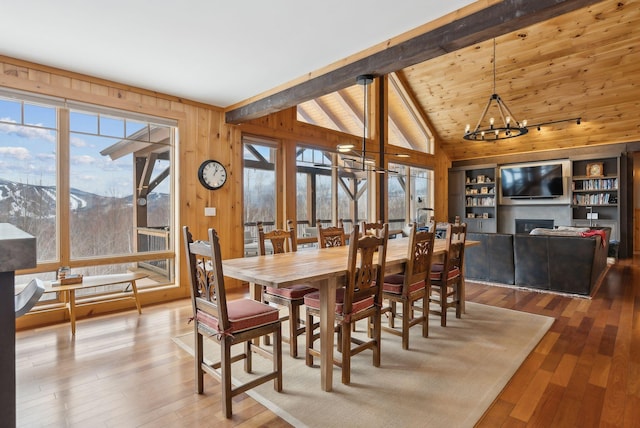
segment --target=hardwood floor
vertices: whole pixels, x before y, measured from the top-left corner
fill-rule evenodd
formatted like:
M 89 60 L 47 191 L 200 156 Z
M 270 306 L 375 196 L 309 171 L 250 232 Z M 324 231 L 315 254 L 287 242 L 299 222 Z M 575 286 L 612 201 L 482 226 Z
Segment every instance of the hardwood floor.
M 18 332 L 16 336 L 17 416 L 18 427 L 253 427 L 257 426 L 284 427 L 290 425 L 245 394 L 234 397 L 234 418 L 226 421 L 221 411 L 219 385 L 210 376 L 205 376 L 205 395 L 195 394 L 193 359 L 172 342 L 171 337 L 189 331 L 190 301 L 184 300 L 167 304 L 145 307 L 141 316 L 135 311 L 79 320 L 75 340 L 71 335 L 68 323 Z M 630 427 L 640 425 L 640 259 L 628 259 L 613 266 L 593 299 L 576 298 L 470 283 L 467 287 L 467 300 L 495 306 L 551 316 L 557 319 L 551 329 L 523 364 L 477 425 L 481 427 Z

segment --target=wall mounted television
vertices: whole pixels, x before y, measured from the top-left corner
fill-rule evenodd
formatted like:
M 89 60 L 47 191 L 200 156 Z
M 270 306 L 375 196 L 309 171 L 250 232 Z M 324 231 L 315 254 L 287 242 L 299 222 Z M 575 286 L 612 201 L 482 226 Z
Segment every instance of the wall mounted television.
M 565 195 L 564 189 L 563 166 L 560 162 L 552 164 L 546 164 L 526 166 L 518 166 L 502 167 L 500 171 L 502 197 L 517 199 L 557 198 Z

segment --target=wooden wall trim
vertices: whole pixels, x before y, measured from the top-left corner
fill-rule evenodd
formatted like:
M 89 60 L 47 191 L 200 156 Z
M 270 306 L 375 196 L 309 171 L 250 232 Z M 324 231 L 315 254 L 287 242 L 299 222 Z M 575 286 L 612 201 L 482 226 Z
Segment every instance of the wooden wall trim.
M 481 164 L 495 164 L 499 165 L 504 164 L 541 161 L 566 158 L 587 157 L 599 157 L 618 156 L 622 153 L 640 151 L 640 142 L 636 143 L 622 143 L 591 146 L 577 147 L 569 149 L 559 149 L 518 154 L 495 156 L 489 156 L 482 158 L 477 158 L 466 160 L 452 161 L 452 167 L 462 167 L 475 166 Z

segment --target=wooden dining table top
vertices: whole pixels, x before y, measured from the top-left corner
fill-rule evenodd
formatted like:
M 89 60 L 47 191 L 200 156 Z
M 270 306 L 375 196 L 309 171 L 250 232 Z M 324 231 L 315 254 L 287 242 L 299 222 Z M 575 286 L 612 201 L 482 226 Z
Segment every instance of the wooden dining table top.
M 303 281 L 308 282 L 315 282 L 334 277 L 345 277 L 347 269 L 348 245 L 339 247 L 302 249 L 295 252 L 267 255 L 255 257 L 247 257 L 223 260 L 223 269 L 225 276 L 270 287 L 286 287 Z M 408 257 L 407 249 L 410 238 L 404 238 L 388 239 L 386 261 L 386 270 L 392 272 L 401 270 Z M 434 245 L 434 256 L 444 254 L 446 244 L 444 239 L 436 239 Z M 466 240 L 466 246 L 479 245 L 478 241 Z

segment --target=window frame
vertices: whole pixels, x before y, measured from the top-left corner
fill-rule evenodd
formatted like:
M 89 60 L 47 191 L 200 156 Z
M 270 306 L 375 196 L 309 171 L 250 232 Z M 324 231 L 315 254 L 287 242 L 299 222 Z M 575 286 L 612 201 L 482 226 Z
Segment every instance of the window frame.
M 0 88 L 0 98 L 13 102 L 33 104 L 56 109 L 56 128 L 57 140 L 55 144 L 56 188 L 56 217 L 55 221 L 56 255 L 53 260 L 38 260 L 36 267 L 22 271 L 16 278 L 16 283 L 27 282 L 34 277 L 42 279 L 54 279 L 59 266 L 68 266 L 73 269 L 82 269 L 112 265 L 115 267 L 122 264 L 139 263 L 167 260 L 166 281 L 159 282 L 157 287 L 175 286 L 176 238 L 176 225 L 177 211 L 176 202 L 177 187 L 175 178 L 177 167 L 178 133 L 178 121 L 169 119 L 53 97 L 4 88 Z M 83 257 L 71 257 L 71 248 L 70 205 L 60 201 L 69 201 L 71 193 L 70 176 L 70 151 L 71 139 L 70 114 L 71 110 L 95 113 L 105 116 L 162 126 L 170 128 L 168 183 L 170 195 L 168 204 L 170 208 L 168 223 L 169 230 L 167 236 L 168 244 L 164 250 L 142 252 L 134 245 L 135 251 L 131 253 Z M 136 215 L 135 211 L 132 218 L 135 238 Z M 124 140 L 128 139 L 126 128 L 124 138 L 108 136 L 110 138 Z M 134 200 L 136 196 L 135 181 L 131 194 Z M 14 125 L 31 126 L 23 123 Z M 129 155 L 134 156 L 133 151 Z

